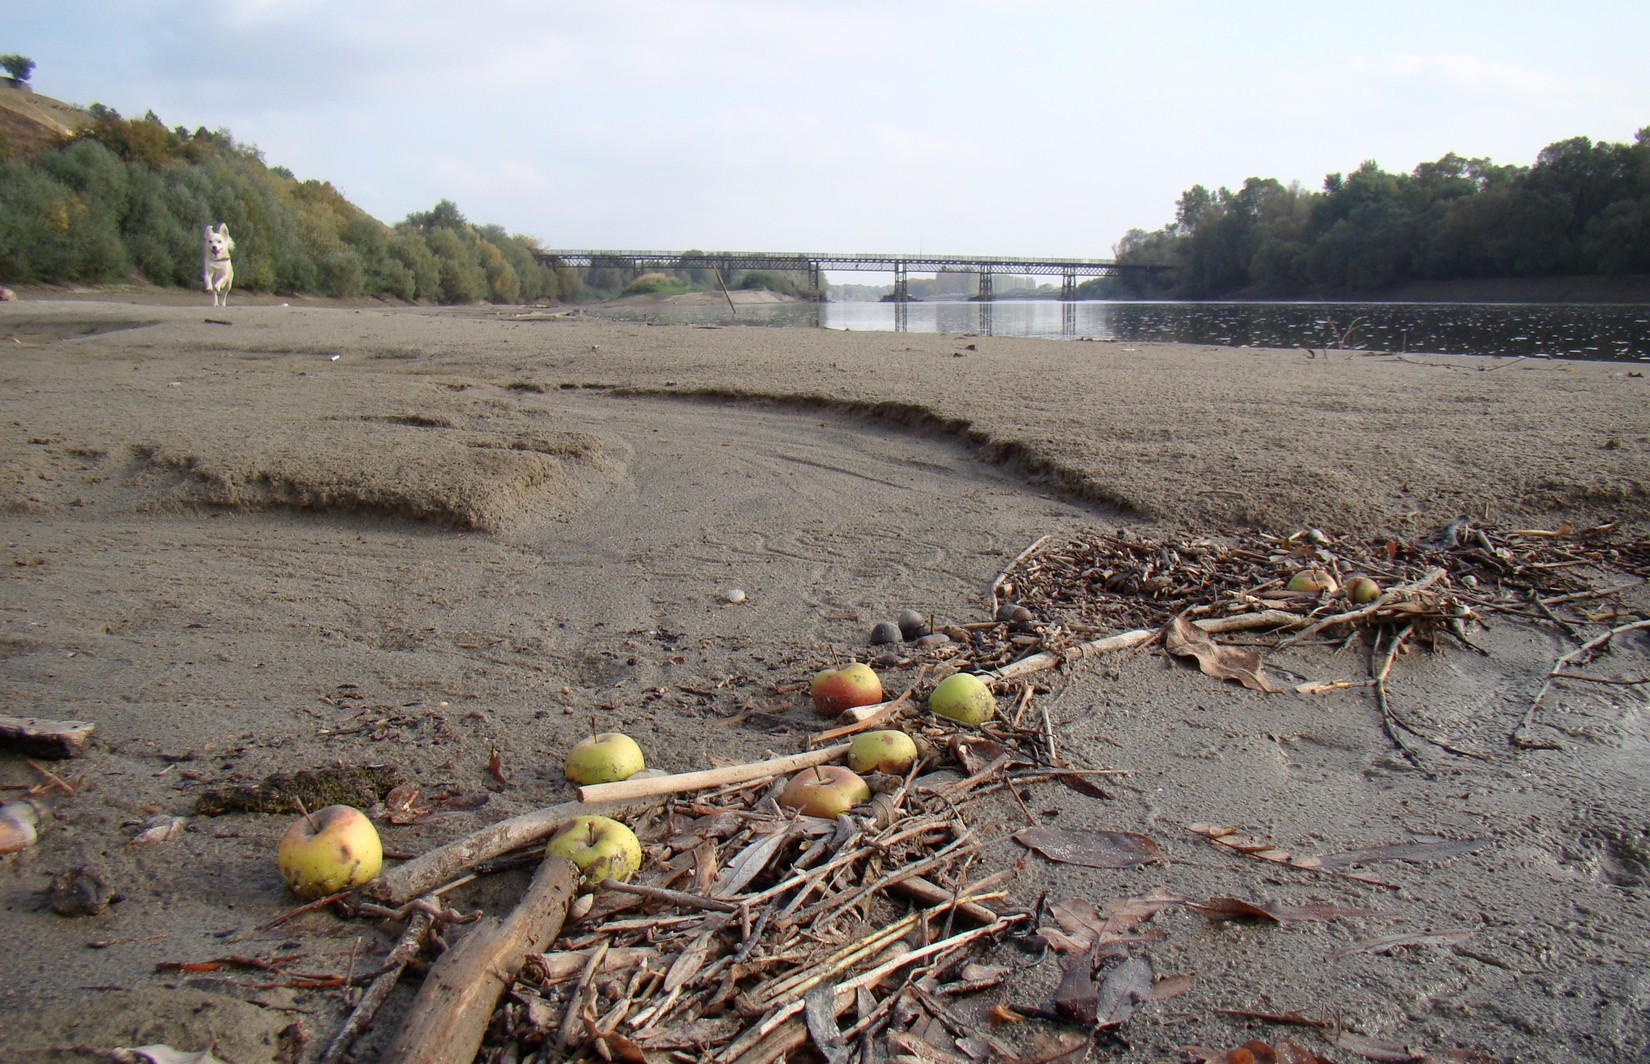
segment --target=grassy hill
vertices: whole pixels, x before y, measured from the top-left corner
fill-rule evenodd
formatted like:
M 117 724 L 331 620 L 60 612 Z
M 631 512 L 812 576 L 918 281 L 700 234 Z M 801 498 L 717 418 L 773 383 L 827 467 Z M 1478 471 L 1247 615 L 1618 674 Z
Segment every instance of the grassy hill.
M 8 77 L 0 77 L 0 158 L 12 155 L 29 158 L 48 148 L 59 146 L 63 141 L 91 123 L 93 117 L 87 110 L 32 91 L 26 84 Z

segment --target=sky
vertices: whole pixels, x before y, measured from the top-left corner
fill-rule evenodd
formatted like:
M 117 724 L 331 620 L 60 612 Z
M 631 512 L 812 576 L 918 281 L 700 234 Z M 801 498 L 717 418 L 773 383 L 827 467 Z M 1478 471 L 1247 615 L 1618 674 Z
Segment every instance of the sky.
M 1251 175 L 1320 188 L 1325 176 L 1370 161 L 1399 172 L 1450 153 L 1528 166 L 1546 144 L 1576 136 L 1625 143 L 1650 122 L 1650 4 L 1642 0 L 1429 0 L 1348 4 L 1147 0 L 521 0 L 217 0 L 2 0 L 0 50 L 34 59 L 33 89 L 83 107 L 98 102 L 132 118 L 153 110 L 169 127 L 223 129 L 302 179 L 323 179 L 387 224 L 451 199 L 466 217 L 567 249 L 789 251 L 1106 258 L 1129 228 L 1157 229 L 1171 220 L 1179 194 L 1195 184 L 1236 189 Z

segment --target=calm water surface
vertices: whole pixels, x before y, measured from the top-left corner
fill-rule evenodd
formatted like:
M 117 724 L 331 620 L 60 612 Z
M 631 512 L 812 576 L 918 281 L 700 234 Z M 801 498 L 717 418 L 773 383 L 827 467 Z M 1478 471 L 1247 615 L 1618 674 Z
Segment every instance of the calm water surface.
M 588 311 L 605 317 L 675 324 L 740 324 L 874 331 L 898 331 L 1126 341 L 1152 341 L 1275 348 L 1324 347 L 1331 334 L 1344 340 L 1334 345 L 1355 350 L 1608 360 L 1650 360 L 1650 304 L 1617 304 L 1081 302 L 1068 303 L 1046 300 L 1001 300 L 990 302 L 957 302 L 782 304 L 740 306 L 733 316 L 726 305 L 601 307 Z

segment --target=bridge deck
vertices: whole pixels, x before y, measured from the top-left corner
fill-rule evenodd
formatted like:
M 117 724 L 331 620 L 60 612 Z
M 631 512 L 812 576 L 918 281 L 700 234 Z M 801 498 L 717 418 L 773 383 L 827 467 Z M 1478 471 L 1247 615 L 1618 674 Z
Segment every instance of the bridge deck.
M 869 253 L 646 251 L 614 250 L 560 250 L 535 251 L 536 258 L 552 267 L 646 269 L 775 270 L 805 272 L 824 270 L 894 273 L 960 271 L 977 273 L 1074 277 L 1115 276 L 1128 273 L 1156 273 L 1170 268 L 1092 259 Z

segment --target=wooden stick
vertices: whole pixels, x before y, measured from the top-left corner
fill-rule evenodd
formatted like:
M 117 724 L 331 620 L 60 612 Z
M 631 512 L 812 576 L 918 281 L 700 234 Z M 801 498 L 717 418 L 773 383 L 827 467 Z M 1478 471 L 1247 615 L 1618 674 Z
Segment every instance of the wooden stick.
M 1158 637 L 1160 628 L 1130 630 L 1056 651 L 1046 651 L 1023 658 L 993 671 L 991 675 L 998 679 L 1012 679 L 1097 655 L 1133 648 Z M 1281 610 L 1266 610 L 1261 612 L 1195 620 L 1191 622 L 1206 632 L 1220 633 L 1258 628 L 1294 628 L 1305 622 L 1301 616 Z
M 480 863 L 548 836 L 563 824 L 581 815 L 601 815 L 621 819 L 646 810 L 662 800 L 656 797 L 606 802 L 567 802 L 533 811 L 499 822 L 463 838 L 452 841 L 392 869 L 364 888 L 365 892 L 394 906 L 399 906 L 465 873 Z
M 578 871 L 570 861 L 552 855 L 541 864 L 520 903 L 505 919 L 484 918 L 436 962 L 412 1003 L 406 1019 L 381 1061 L 385 1064 L 469 1064 L 475 1059 L 497 1003 L 519 974 L 528 953 L 542 951 L 559 935 L 578 882 Z
M 845 754 L 850 744 L 844 743 L 814 751 L 761 761 L 698 771 L 659 776 L 643 780 L 634 779 L 611 783 L 584 786 L 579 788 L 580 797 L 586 804 L 609 803 L 645 798 L 661 798 L 667 795 L 771 777 L 827 763 Z
M 1034 541 L 1010 562 L 994 580 L 990 590 L 990 606 L 992 618 L 996 620 L 996 614 L 999 604 L 998 594 L 1001 587 L 1015 567 L 1022 561 L 1039 549 L 1052 538 L 1050 534 L 1044 534 Z
M 82 756 L 96 724 L 80 721 L 67 721 L 0 715 L 0 744 L 31 756 L 49 759 L 63 759 Z
M 1515 747 L 1529 749 L 1555 749 L 1556 745 L 1526 739 L 1523 734 L 1532 725 L 1542 702 L 1552 685 L 1552 681 L 1570 666 L 1579 664 L 1593 652 L 1610 641 L 1614 636 L 1626 632 L 1650 627 L 1650 620 L 1640 620 L 1615 627 L 1589 641 L 1558 659 L 1549 671 L 1526 713 L 1509 736 L 1508 742 Z
M 402 935 L 386 958 L 384 964 L 346 1021 L 326 1047 L 317 1064 L 336 1064 L 345 1059 L 356 1037 L 371 1025 L 377 1013 L 396 985 L 404 968 L 421 952 L 434 923 L 432 912 L 437 900 L 431 896 L 426 898 L 430 908 L 420 908 L 413 912 Z

